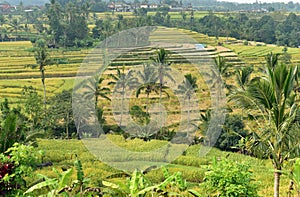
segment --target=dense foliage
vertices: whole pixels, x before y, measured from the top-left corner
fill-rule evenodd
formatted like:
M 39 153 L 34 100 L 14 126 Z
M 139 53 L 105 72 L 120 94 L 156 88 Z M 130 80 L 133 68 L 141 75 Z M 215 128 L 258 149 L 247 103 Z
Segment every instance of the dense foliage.
M 119 13 L 99 17 L 96 12 L 91 16 L 90 11 L 107 11 L 107 3 L 97 0 L 91 5 L 87 1 L 51 0 L 45 7 L 45 9 L 30 13 L 20 10 L 14 14 L 0 17 L 1 41 L 30 39 L 36 46 L 32 49 L 41 77 L 44 100 L 33 87 L 24 87 L 22 92 L 23 106 L 12 108 L 6 99 L 1 105 L 0 126 L 0 187 L 4 194 L 15 195 L 25 190 L 24 176 L 28 176 L 34 166 L 35 155 L 27 157 L 32 148 L 14 143 L 32 144 L 37 135 L 49 138 L 76 138 L 77 134 L 74 121 L 75 117 L 72 112 L 72 98 L 70 90 L 60 92 L 46 99 L 45 73 L 46 67 L 50 65 L 51 59 L 48 52 L 66 52 L 62 49 L 73 47 L 80 51 L 83 47 L 90 47 L 116 33 L 129 28 L 153 25 L 184 28 L 216 37 L 215 44 L 223 45 L 218 37 L 227 37 L 226 42 L 230 42 L 230 36 L 244 41 L 244 45 L 254 45 L 252 41 L 295 47 L 300 46 L 300 16 L 293 13 L 273 13 L 275 4 L 267 8 L 271 13 L 266 14 L 252 13 L 216 13 L 212 11 L 197 19 L 195 10 L 181 11 L 178 18 L 173 18 L 169 7 L 160 7 L 150 14 L 148 9 L 135 9 L 131 18 Z M 227 93 L 233 93 L 233 100 L 242 106 L 231 106 L 234 112 L 227 116 L 219 138 L 214 146 L 222 150 L 237 151 L 270 160 L 273 164 L 275 196 L 279 195 L 280 178 L 284 173 L 286 162 L 299 156 L 298 134 L 299 128 L 299 82 L 299 69 L 295 66 L 290 65 L 292 58 L 285 47 L 281 56 L 268 54 L 264 71 L 247 67 L 235 70 L 237 88 L 228 83 L 235 71 L 222 55 L 215 57 L 217 72 L 213 72 L 208 76 L 212 84 L 224 82 Z M 96 75 L 88 79 L 93 83 L 83 88 L 91 89 L 92 94 L 85 94 L 83 99 L 90 99 L 95 101 L 93 110 L 105 133 L 124 134 L 122 140 L 126 141 L 130 138 L 139 138 L 150 143 L 153 139 L 170 141 L 175 134 L 173 127 L 162 127 L 157 133 L 149 132 L 153 128 L 127 133 L 120 132 L 123 125 L 123 104 L 126 86 L 132 85 L 136 81 L 132 75 L 131 71 L 127 72 L 126 62 L 123 69 L 115 68 L 117 72 L 104 79 Z M 144 126 L 150 122 L 149 106 L 154 102 L 169 99 L 168 88 L 164 85 L 167 77 L 171 80 L 168 74 L 171 64 L 168 59 L 172 54 L 162 48 L 146 58 L 150 62 L 136 75 L 143 80 L 144 84 L 140 84 L 135 99 L 144 99 L 146 104 L 136 103 L 130 106 L 129 116 L 138 124 Z M 229 196 L 257 196 L 256 187 L 250 181 L 251 174 L 247 166 L 221 160 L 213 163 L 205 177 L 205 186 L 209 189 L 210 195 Z M 148 181 L 142 172 L 136 170 L 125 184 L 103 181 L 98 187 L 104 186 L 110 195 L 127 195 L 136 196 L 154 192 L 161 194 L 186 192 L 188 186 L 180 173 L 169 174 L 164 170 L 165 178 L 161 183 Z M 72 168 L 63 172 L 54 169 L 58 176 L 54 178 L 44 177 L 44 180 L 29 188 L 26 193 L 34 193 L 40 190 L 44 193 L 57 195 L 61 193 L 73 195 L 75 193 L 89 192 L 84 178 L 81 163 L 76 163 L 77 179 L 71 182 Z M 122 101 L 118 125 L 114 122 L 106 120 L 107 114 L 112 113 L 103 106 L 99 106 L 98 98 L 111 102 L 111 86 L 118 84 Z M 189 103 L 192 93 L 202 90 L 193 73 L 185 75 L 184 85 L 177 87 Z M 203 109 L 207 112 L 201 115 L 200 125 L 192 125 L 199 128 L 200 137 L 195 139 L 195 143 L 203 143 L 210 140 L 205 134 L 211 117 L 210 109 Z M 186 151 L 182 160 L 191 166 L 199 167 L 198 159 L 191 159 Z M 299 187 L 299 180 L 297 176 L 298 162 L 290 173 L 292 181 Z M 80 137 L 98 137 L 100 132 L 90 133 L 88 131 Z M 245 129 L 243 119 L 249 128 L 258 123 L 254 130 L 249 133 Z M 64 54 L 57 60 L 57 64 L 69 61 Z M 291 10 L 297 10 L 300 4 L 287 3 Z M 260 9 L 266 6 L 255 3 L 253 8 Z M 187 125 L 191 126 L 191 116 L 187 116 Z M 166 1 L 162 3 L 181 5 L 173 1 Z M 81 56 L 73 62 L 78 63 L 82 61 Z M 221 3 L 225 7 L 230 5 L 234 9 L 233 4 Z M 179 131 L 189 137 L 188 131 Z M 102 193 L 96 188 L 90 192 Z M 198 183 L 202 179 L 193 177 Z M 89 117 L 83 122 L 88 125 Z M 249 75 L 255 71 L 255 78 Z M 194 109 L 186 109 L 188 114 Z M 216 5 L 220 5 L 216 1 L 212 1 Z M 196 195 L 197 191 L 189 191 Z
M 134 17 L 125 17 L 124 14 L 112 11 L 113 15 L 107 15 L 101 18 L 97 16 L 97 12 L 111 11 L 108 7 L 109 3 L 99 0 L 91 2 L 87 1 L 78 2 L 73 0 L 53 0 L 46 4 L 45 10 L 36 10 L 33 12 L 25 12 L 22 6 L 18 7 L 18 12 L 8 17 L 0 15 L 0 24 L 7 24 L 1 27 L 1 40 L 30 40 L 34 41 L 41 37 L 46 38 L 49 45 L 54 48 L 60 47 L 91 47 L 94 43 L 122 30 L 135 27 L 157 25 L 190 29 L 202 33 L 217 37 L 221 36 L 232 37 L 239 39 L 262 42 L 284 46 L 298 47 L 300 43 L 298 34 L 300 25 L 300 17 L 293 13 L 287 14 L 284 12 L 274 12 L 274 10 L 282 10 L 285 6 L 287 10 L 295 11 L 299 9 L 299 4 L 290 3 L 286 4 L 277 3 L 271 4 L 261 4 L 257 3 L 236 5 L 232 3 L 228 3 L 213 1 L 201 2 L 201 8 L 210 12 L 196 18 L 196 11 L 192 10 L 180 11 L 180 17 L 173 18 L 173 13 L 170 13 L 170 9 L 167 5 L 178 6 L 182 5 L 176 1 L 168 1 L 162 2 L 162 7 L 150 10 L 143 8 L 137 8 L 132 10 Z M 218 13 L 211 10 L 235 10 L 238 6 L 242 11 L 251 10 L 251 12 L 231 13 Z M 262 9 L 268 10 L 271 12 L 261 14 Z M 136 2 L 132 4 L 133 7 L 142 3 Z M 96 25 L 92 28 L 87 26 L 89 25 Z M 149 10 L 155 14 L 148 14 Z
M 4 153 L 0 153 L 0 194 L 3 196 L 15 196 L 20 195 L 22 191 L 26 188 L 26 184 L 25 177 L 29 177 L 33 175 L 33 171 L 38 161 L 38 154 L 35 152 L 33 147 L 23 145 L 16 143 L 11 147 Z
M 257 186 L 251 182 L 251 174 L 252 174 L 249 170 L 249 166 L 247 165 L 225 160 L 218 161 L 215 159 L 212 164 L 209 171 L 206 173 L 205 180 L 203 185 L 208 189 L 209 196 L 232 197 L 257 197 L 258 195 L 256 190 Z

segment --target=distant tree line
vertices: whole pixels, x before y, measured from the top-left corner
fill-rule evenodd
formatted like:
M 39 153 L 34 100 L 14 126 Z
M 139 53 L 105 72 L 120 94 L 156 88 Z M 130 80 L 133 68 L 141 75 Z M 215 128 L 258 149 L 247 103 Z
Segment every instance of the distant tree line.
M 257 19 L 253 18 L 248 18 L 246 14 L 242 13 L 235 16 L 230 16 L 226 18 L 225 17 L 221 18 L 213 14 L 210 14 L 199 20 L 198 23 L 193 23 L 193 30 L 212 36 L 220 37 L 218 36 L 233 37 L 239 39 L 243 39 L 253 41 L 264 42 L 270 44 L 275 44 L 285 46 L 298 47 L 300 44 L 300 17 L 293 13 L 290 13 L 284 20 L 280 21 L 276 21 L 273 17 L 269 15 L 265 15 L 262 17 Z M 190 26 L 190 24 L 185 26 Z
M 200 0 L 202 1 L 194 0 L 189 1 L 196 10 L 203 10 L 224 11 L 242 11 L 240 10 L 249 11 L 259 10 L 274 11 L 284 11 L 282 10 L 294 12 L 300 11 L 300 4 L 298 3 L 292 3 L 294 2 L 290 1 L 287 3 L 282 2 L 262 3 L 259 1 L 252 3 L 245 2 L 241 3 L 227 2 L 223 1 L 211 0 Z
M 96 26 L 93 30 L 93 38 L 101 38 L 102 39 L 117 32 L 117 31 L 135 27 L 151 25 L 158 25 L 188 29 L 211 36 L 220 37 L 231 37 L 243 40 L 262 42 L 284 46 L 296 47 L 300 46 L 300 17 L 293 13 L 291 13 L 287 16 L 283 16 L 283 19 L 279 20 L 275 20 L 273 16 L 269 14 L 266 14 L 261 17 L 257 18 L 250 17 L 244 13 L 233 14 L 226 17 L 220 17 L 211 12 L 209 15 L 195 21 L 193 12 L 187 13 L 182 13 L 182 18 L 178 19 L 171 19 L 171 18 L 167 9 L 161 9 L 156 12 L 154 16 L 148 16 L 146 10 L 138 10 L 135 18 L 123 18 L 123 15 L 119 14 L 117 20 L 113 21 L 110 17 L 103 19 L 96 20 Z
M 238 39 L 262 42 L 284 46 L 298 47 L 300 44 L 300 17 L 291 12 L 287 17 L 284 13 L 276 12 L 262 14 L 248 13 L 240 13 L 226 12 L 221 15 L 216 14 L 212 11 L 207 15 L 202 18 L 196 18 L 193 10 L 180 12 L 181 18 L 172 18 L 168 7 L 161 7 L 157 9 L 154 15 L 148 15 L 148 9 L 142 8 L 134 10 L 133 17 L 124 17 L 121 12 L 117 13 L 113 13 L 115 17 L 108 15 L 100 18 L 94 11 L 106 11 L 107 7 L 107 2 L 96 0 L 91 3 L 87 1 L 76 2 L 75 0 L 52 0 L 46 5 L 44 10 L 29 12 L 22 11 L 18 12 L 18 17 L 11 15 L 6 16 L 0 15 L 0 32 L 2 41 L 13 40 L 30 40 L 34 41 L 43 38 L 53 47 L 89 47 L 120 31 L 131 28 L 145 26 L 155 26 L 155 25 L 188 29 L 211 36 L 220 37 L 233 37 Z M 93 30 L 87 25 L 94 25 Z

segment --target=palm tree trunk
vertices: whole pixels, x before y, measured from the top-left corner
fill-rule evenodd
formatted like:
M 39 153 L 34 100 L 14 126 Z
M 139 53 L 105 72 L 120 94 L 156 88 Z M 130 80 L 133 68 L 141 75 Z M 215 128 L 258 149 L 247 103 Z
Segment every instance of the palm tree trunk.
M 163 74 L 161 70 L 160 75 L 160 89 L 159 102 L 160 106 L 161 104 L 162 99 L 162 95 L 163 81 Z M 162 120 L 162 111 L 161 107 L 159 107 L 160 117 L 161 122 Z M 162 66 L 164 65 L 159 65 Z
M 279 197 L 279 193 L 280 179 L 281 173 L 279 172 L 274 172 L 274 197 Z
M 67 112 L 67 116 L 66 125 L 66 131 L 67 139 L 69 139 L 69 127 L 68 129 L 69 123 L 69 112 Z
M 148 115 L 149 107 L 149 93 L 147 93 L 147 97 L 146 106 L 146 111 Z
M 187 139 L 189 137 L 189 133 L 190 119 L 190 96 L 188 99 L 188 117 L 187 130 Z
M 119 125 L 121 128 L 122 124 L 123 110 L 124 102 L 125 90 L 124 86 L 122 92 L 121 109 L 121 115 Z
M 161 105 L 162 102 L 161 103 L 162 99 L 162 84 L 160 84 L 160 94 L 159 98 L 160 96 L 159 100 L 159 104 Z M 161 107 L 160 105 L 159 110 L 160 116 L 160 121 L 162 121 L 162 111 Z
M 41 71 L 42 79 L 41 78 L 42 82 L 44 97 L 44 111 L 46 114 L 46 91 L 45 80 L 45 76 L 43 68 Z
M 97 110 L 98 104 L 98 93 L 95 93 L 95 110 Z

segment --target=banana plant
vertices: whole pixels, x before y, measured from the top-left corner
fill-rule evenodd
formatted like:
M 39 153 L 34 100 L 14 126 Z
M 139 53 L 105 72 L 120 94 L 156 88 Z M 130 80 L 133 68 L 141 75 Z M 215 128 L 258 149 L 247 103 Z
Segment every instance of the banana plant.
M 57 169 L 53 168 L 53 170 L 58 176 L 58 178 L 49 178 L 46 176 L 39 174 L 38 176 L 44 180 L 44 181 L 41 182 L 34 185 L 27 190 L 24 194 L 26 196 L 32 196 L 33 193 L 38 190 L 47 190 L 47 197 L 65 196 L 67 197 L 71 196 L 78 197 L 86 196 L 86 194 L 94 193 L 101 194 L 101 189 L 99 188 L 94 188 L 86 187 L 87 183 L 90 182 L 88 178 L 84 176 L 84 174 L 80 160 L 76 160 L 74 163 L 74 166 L 77 172 L 77 179 L 71 182 L 70 179 L 73 173 L 73 168 L 71 168 L 61 173 Z
M 102 181 L 102 184 L 110 189 L 110 193 L 111 191 L 114 195 L 121 196 L 142 196 L 141 194 L 137 194 L 141 191 L 150 186 L 151 186 L 151 182 L 144 176 L 143 172 L 139 171 L 140 170 L 136 170 L 131 174 L 130 178 L 128 178 L 126 183 L 115 183 L 106 181 Z
M 180 195 L 180 191 L 185 191 L 187 188 L 187 183 L 183 178 L 181 172 L 175 172 L 174 174 L 170 174 L 165 167 L 162 168 L 165 180 L 160 183 L 156 184 L 151 183 L 145 176 L 143 172 L 138 170 L 135 170 L 127 181 L 126 183 L 115 183 L 107 181 L 102 181 L 102 184 L 111 190 L 110 193 L 114 196 L 120 196 L 141 197 L 145 196 L 148 194 L 155 195 L 153 194 L 164 195 L 169 195 L 173 196 Z
M 52 197 L 60 195 L 63 196 L 68 196 L 66 190 L 70 189 L 68 187 L 69 180 L 72 174 L 73 169 L 72 168 L 60 173 L 57 169 L 53 168 L 53 170 L 58 176 L 58 178 L 48 178 L 48 177 L 43 175 L 39 175 L 39 177 L 43 178 L 45 180 L 41 182 L 34 185 L 27 190 L 24 194 L 26 196 L 32 196 L 28 194 L 32 194 L 34 191 L 44 189 L 48 189 L 47 197 Z

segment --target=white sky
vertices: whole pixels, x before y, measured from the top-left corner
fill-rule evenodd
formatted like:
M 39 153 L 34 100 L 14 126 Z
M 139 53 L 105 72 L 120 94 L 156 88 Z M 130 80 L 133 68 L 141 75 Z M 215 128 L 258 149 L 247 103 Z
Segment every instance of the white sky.
M 261 1 L 262 3 L 264 2 L 268 3 L 275 2 L 282 2 L 287 3 L 291 1 L 293 1 L 295 3 L 300 3 L 300 0 L 257 0 L 259 1 L 257 2 Z M 246 3 L 253 3 L 257 1 L 255 0 L 217 0 L 220 1 L 226 1 L 231 2 Z

